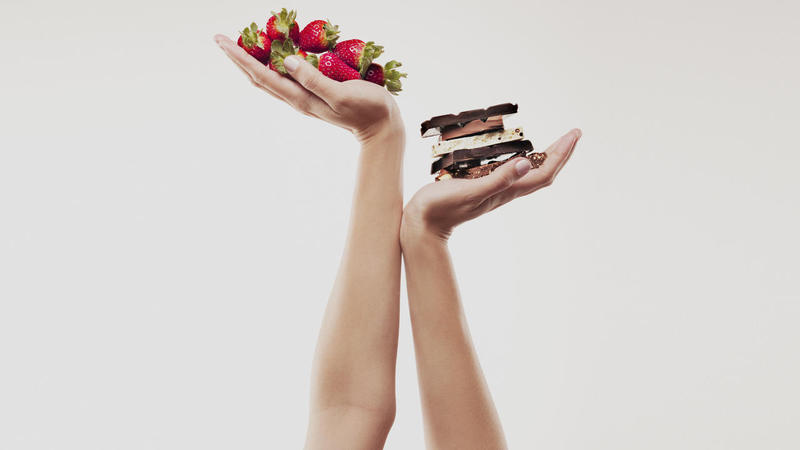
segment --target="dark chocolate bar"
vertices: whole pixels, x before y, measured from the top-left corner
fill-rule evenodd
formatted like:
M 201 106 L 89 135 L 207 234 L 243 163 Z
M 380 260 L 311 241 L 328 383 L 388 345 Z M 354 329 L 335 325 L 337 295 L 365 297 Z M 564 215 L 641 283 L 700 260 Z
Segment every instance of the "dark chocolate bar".
M 439 135 L 443 127 L 463 126 L 468 123 L 475 120 L 485 120 L 490 117 L 507 115 L 516 113 L 518 110 L 518 104 L 505 103 L 496 105 L 483 109 L 479 109 L 464 111 L 457 114 L 452 114 L 436 116 L 426 121 L 421 124 L 421 135 L 425 137 Z
M 532 142 L 526 140 L 520 141 L 512 141 L 471 149 L 462 149 L 449 153 L 434 161 L 431 167 L 431 174 L 434 174 L 443 169 L 449 170 L 455 166 L 462 168 L 471 167 L 480 165 L 481 160 L 493 158 L 511 153 L 524 153 L 533 150 Z

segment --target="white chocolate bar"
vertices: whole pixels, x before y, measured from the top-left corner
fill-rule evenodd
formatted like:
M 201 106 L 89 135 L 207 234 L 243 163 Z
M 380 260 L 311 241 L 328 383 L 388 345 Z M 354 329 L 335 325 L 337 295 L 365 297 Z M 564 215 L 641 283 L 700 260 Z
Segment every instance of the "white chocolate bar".
M 522 140 L 524 137 L 522 128 L 502 130 L 471 136 L 455 139 L 440 141 L 433 146 L 433 157 L 450 153 L 456 150 L 477 148 L 500 143 Z

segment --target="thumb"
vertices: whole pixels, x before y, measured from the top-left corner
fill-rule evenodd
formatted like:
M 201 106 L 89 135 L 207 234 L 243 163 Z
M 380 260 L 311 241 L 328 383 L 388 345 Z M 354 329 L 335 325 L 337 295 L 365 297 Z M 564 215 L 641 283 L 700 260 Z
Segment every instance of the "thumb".
M 487 198 L 506 190 L 512 186 L 517 180 L 521 178 L 531 170 L 532 166 L 530 162 L 527 158 L 519 157 L 511 160 L 503 164 L 488 175 L 478 179 L 471 183 L 474 195 L 481 198 Z
M 327 102 L 332 101 L 337 91 L 337 82 L 323 75 L 320 71 L 307 61 L 296 55 L 291 55 L 284 58 L 284 67 L 294 80 L 313 93 Z

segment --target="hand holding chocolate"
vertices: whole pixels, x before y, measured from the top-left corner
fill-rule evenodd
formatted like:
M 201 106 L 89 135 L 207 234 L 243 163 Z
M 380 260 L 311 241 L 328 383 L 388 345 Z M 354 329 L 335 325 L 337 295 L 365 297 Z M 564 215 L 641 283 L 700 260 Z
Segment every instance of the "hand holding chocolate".
M 505 103 L 486 108 L 433 117 L 421 124 L 421 137 L 439 136 L 439 140 L 433 147 L 433 155 L 435 159 L 431 167 L 431 174 L 436 174 L 436 181 L 451 178 L 464 178 L 469 179 L 483 177 L 507 161 L 521 155 L 530 160 L 533 168 L 539 167 L 546 160 L 546 154 L 534 152 L 532 143 L 524 138 L 522 128 L 504 129 L 503 117 L 517 112 L 518 108 L 517 104 Z

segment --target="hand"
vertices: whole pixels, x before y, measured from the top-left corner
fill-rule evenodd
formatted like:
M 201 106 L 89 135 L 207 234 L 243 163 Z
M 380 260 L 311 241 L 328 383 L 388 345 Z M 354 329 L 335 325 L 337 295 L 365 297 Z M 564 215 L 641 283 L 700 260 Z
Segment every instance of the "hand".
M 362 144 L 388 131 L 396 133 L 403 129 L 402 119 L 395 101 L 384 87 L 362 80 L 354 80 L 340 82 L 327 78 L 316 68 L 298 56 L 287 57 L 283 62 L 291 78 L 285 77 L 269 68 L 248 54 L 235 43 L 223 35 L 217 35 L 214 39 L 226 54 L 249 78 L 251 83 L 304 114 L 318 118 L 351 131 Z
M 423 235 L 447 240 L 455 226 L 484 214 L 518 197 L 524 196 L 550 185 L 569 158 L 582 133 L 579 129 L 573 129 L 545 150 L 547 157 L 542 166 L 534 170 L 527 159 L 518 157 L 500 166 L 487 176 L 475 180 L 450 179 L 432 183 L 421 188 L 406 205 L 401 226 L 401 242 Z

